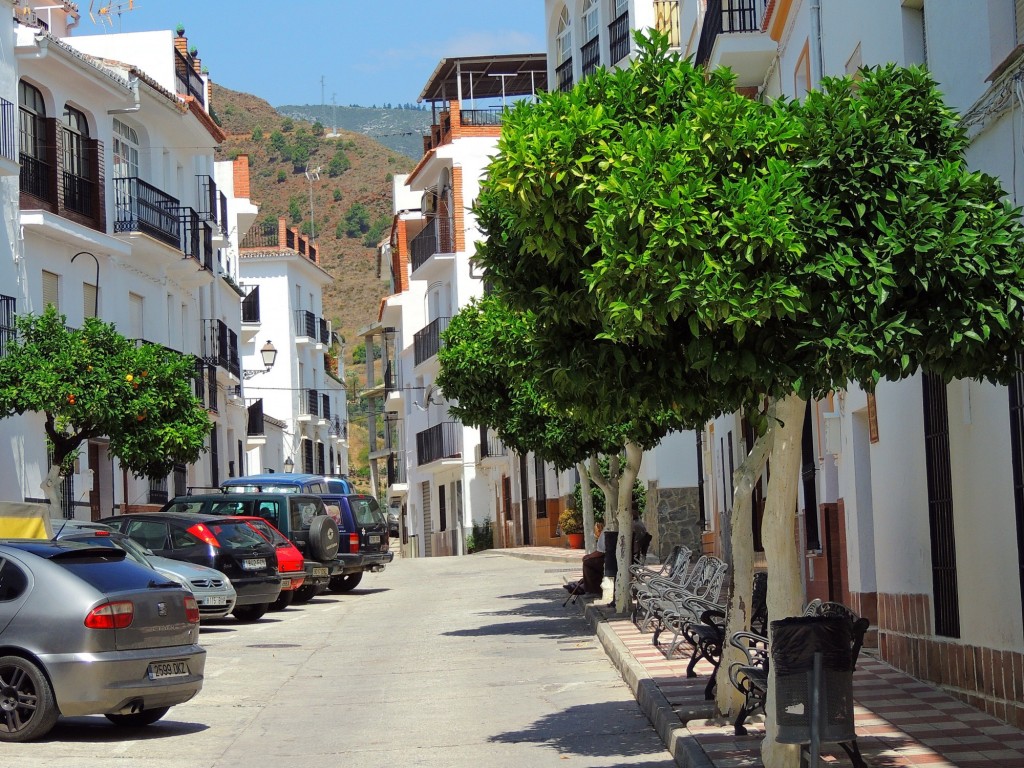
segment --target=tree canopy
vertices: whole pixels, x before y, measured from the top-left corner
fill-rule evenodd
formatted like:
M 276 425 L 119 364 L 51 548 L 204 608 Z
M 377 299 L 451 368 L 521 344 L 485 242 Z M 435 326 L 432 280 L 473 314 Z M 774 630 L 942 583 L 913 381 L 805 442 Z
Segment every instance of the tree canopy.
M 118 334 L 113 325 L 88 317 L 80 330 L 67 328 L 65 318 L 50 305 L 42 315 L 24 315 L 17 318 L 17 335 L 0 361 L 0 416 L 37 412 L 44 415 L 46 435 L 53 448 L 54 466 L 67 469 L 82 442 L 99 437 L 109 438 L 109 449 L 125 468 L 139 476 L 166 477 L 177 463 L 195 462 L 201 454 L 210 426 L 208 415 L 193 393 L 194 364 L 192 358 L 150 343 L 138 344 Z

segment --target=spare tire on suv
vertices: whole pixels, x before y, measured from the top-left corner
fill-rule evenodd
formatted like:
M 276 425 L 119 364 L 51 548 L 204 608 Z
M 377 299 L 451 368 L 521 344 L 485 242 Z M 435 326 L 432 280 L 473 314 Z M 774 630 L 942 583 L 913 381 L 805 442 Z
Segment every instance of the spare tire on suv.
M 326 561 L 333 560 L 337 555 L 340 543 L 338 524 L 332 517 L 325 515 L 318 515 L 311 519 L 308 534 L 308 543 L 310 552 L 317 560 Z

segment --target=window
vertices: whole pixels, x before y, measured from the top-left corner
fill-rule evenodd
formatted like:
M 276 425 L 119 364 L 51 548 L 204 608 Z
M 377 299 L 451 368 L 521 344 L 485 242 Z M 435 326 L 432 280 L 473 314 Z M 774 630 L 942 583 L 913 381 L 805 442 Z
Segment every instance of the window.
M 130 520 L 124 532 L 142 545 L 155 552 L 167 549 L 167 527 L 165 523 L 159 521 L 145 520 Z
M 586 0 L 583 11 L 583 16 L 584 40 L 588 41 L 592 40 L 598 36 L 599 23 L 598 0 Z
M 84 140 L 89 138 L 89 130 L 87 118 L 82 112 L 65 104 L 62 129 L 62 158 L 64 172 L 83 178 L 89 178 L 90 171 Z
M 538 519 L 547 518 L 546 475 L 546 469 L 545 462 L 536 455 L 534 458 L 535 482 L 536 496 L 536 515 Z
M 59 286 L 60 280 L 57 274 L 43 270 L 42 273 L 42 297 L 44 307 L 52 305 L 56 310 L 60 311 L 59 292 Z
M 219 447 L 218 426 L 215 422 L 212 426 L 209 438 L 210 444 L 210 467 L 211 485 L 215 486 L 219 486 Z
M 203 546 L 205 543 L 185 529 L 171 528 L 171 545 L 173 549 L 184 549 L 199 546 Z
M 19 81 L 19 107 L 20 149 L 22 155 L 38 161 L 45 162 L 47 157 L 45 135 L 45 125 L 46 111 L 44 99 L 41 93 L 38 89 L 24 81 Z
M 1009 407 L 1011 442 L 1011 455 L 1017 542 L 1018 546 L 1018 575 L 1022 596 L 1024 596 L 1024 374 L 1017 372 L 1009 388 Z M 1017 352 L 1016 361 L 1019 370 L 1024 364 L 1024 353 Z
M 571 23 L 568 8 L 563 6 L 558 23 L 556 38 L 556 64 L 560 65 L 571 59 L 572 51 L 572 44 Z
M 115 118 L 114 123 L 113 151 L 114 175 L 119 178 L 139 177 L 139 139 L 136 131 L 130 126 Z
M 144 339 L 144 297 L 134 293 L 129 293 L 129 337 L 137 339 Z
M 25 591 L 28 585 L 27 577 L 19 567 L 9 560 L 0 558 L 0 601 L 5 602 L 13 600 L 21 596 Z
M 613 16 L 617 18 L 628 11 L 628 0 L 613 0 Z
M 96 309 L 98 299 L 97 286 L 89 283 L 83 283 L 83 318 L 97 317 Z
M 438 495 L 439 531 L 445 531 L 447 527 L 446 490 L 446 486 L 441 483 L 438 487 Z

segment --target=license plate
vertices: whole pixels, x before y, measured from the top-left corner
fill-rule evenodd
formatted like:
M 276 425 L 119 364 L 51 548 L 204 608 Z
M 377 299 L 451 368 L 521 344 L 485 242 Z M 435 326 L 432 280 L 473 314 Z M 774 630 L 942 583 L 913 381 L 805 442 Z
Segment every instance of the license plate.
M 204 599 L 203 605 L 208 606 L 223 606 L 227 604 L 227 600 L 225 596 L 211 596 Z
M 186 676 L 190 675 L 187 662 L 183 661 L 169 661 L 167 662 L 155 662 L 150 664 L 148 668 L 148 676 L 150 680 L 175 677 Z
M 259 558 L 257 559 L 245 559 L 242 564 L 244 569 L 249 570 L 261 570 L 267 567 L 266 558 Z
M 291 579 L 281 579 L 281 586 L 282 590 L 287 590 L 291 588 Z
M 380 536 L 378 535 L 370 535 L 369 538 L 369 543 L 372 544 L 379 544 L 380 542 Z
M 328 576 L 328 567 L 313 567 L 313 576 Z

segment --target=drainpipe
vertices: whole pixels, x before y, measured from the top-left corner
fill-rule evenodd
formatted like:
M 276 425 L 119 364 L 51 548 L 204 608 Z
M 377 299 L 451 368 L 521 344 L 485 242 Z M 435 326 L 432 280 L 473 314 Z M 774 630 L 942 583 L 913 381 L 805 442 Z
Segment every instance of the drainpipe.
M 811 29 L 810 48 L 811 88 L 816 88 L 820 87 L 823 70 L 822 37 L 821 22 L 821 0 L 810 0 L 809 8 Z
M 134 106 L 123 108 L 107 109 L 108 115 L 135 113 L 141 111 L 141 103 L 139 89 L 139 79 L 136 75 L 129 78 L 129 85 L 132 91 Z

